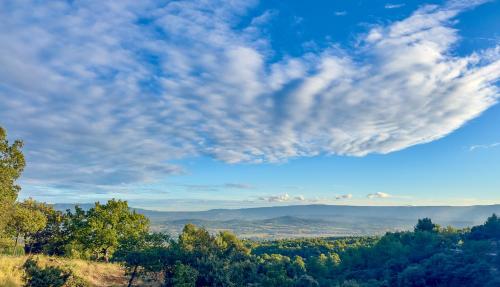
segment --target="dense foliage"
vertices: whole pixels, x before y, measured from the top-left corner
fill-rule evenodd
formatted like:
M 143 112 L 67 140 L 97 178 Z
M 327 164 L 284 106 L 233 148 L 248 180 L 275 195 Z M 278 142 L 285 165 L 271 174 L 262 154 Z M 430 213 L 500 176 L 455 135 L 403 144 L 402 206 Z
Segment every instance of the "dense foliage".
M 292 239 L 263 242 L 239 240 L 234 234 L 227 232 L 211 234 L 203 228 L 188 224 L 177 238 L 171 238 L 165 234 L 147 232 L 147 221 L 125 208 L 116 208 L 126 206 L 125 202 L 112 200 L 105 205 L 96 204 L 96 208 L 85 211 L 80 209 L 62 214 L 63 220 L 47 218 L 46 228 L 57 231 L 47 238 L 45 230 L 36 232 L 27 243 L 37 248 L 26 249 L 35 252 L 49 253 L 58 250 L 60 256 L 75 256 L 104 261 L 110 259 L 124 264 L 129 271 L 131 287 L 142 276 L 155 277 L 166 286 L 500 286 L 500 274 L 499 241 L 500 219 L 494 214 L 484 224 L 470 229 L 459 230 L 449 227 L 443 228 L 426 219 L 419 220 L 414 231 L 388 233 L 381 237 Z M 94 214 L 102 209 L 109 211 L 98 217 L 100 224 L 95 222 Z M 121 215 L 120 224 L 110 215 L 109 210 Z M 112 230 L 114 226 L 124 227 L 119 232 Z M 60 223 L 60 227 L 54 228 L 54 220 Z
M 202 228 L 187 225 L 177 240 L 166 240 L 156 246 L 155 256 L 141 261 L 141 250 L 134 250 L 132 256 L 138 260 L 128 266 L 151 272 L 163 271 L 165 286 L 500 286 L 500 260 L 498 256 L 500 221 L 494 214 L 484 224 L 468 230 L 457 230 L 449 227 L 442 228 L 426 218 L 419 221 L 412 232 L 388 233 L 380 238 L 341 238 L 281 240 L 270 242 L 239 241 L 233 234 L 225 232 L 212 235 Z M 146 254 L 151 254 L 151 247 L 143 249 Z
M 74 275 L 72 271 L 53 266 L 40 267 L 37 261 L 30 258 L 24 263 L 23 267 L 25 271 L 25 286 L 30 287 L 89 287 L 89 285 L 80 278 Z
M 9 235 L 5 233 L 7 224 L 11 221 L 15 202 L 17 198 L 20 188 L 15 182 L 20 176 L 25 166 L 25 161 L 21 150 L 23 145 L 22 141 L 18 140 L 11 144 L 8 142 L 6 131 L 0 126 L 0 212 L 0 248 L 4 247 L 9 244 Z

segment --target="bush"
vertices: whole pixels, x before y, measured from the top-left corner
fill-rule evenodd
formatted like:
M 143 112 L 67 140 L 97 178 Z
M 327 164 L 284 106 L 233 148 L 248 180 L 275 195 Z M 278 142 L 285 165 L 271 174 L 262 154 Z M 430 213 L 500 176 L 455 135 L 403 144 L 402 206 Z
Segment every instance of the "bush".
M 311 276 L 307 275 L 302 275 L 297 281 L 295 285 L 297 287 L 319 287 L 319 283 Z
M 174 269 L 174 277 L 172 278 L 173 286 L 186 287 L 188 287 L 195 286 L 198 275 L 199 274 L 197 270 L 187 265 L 185 265 L 180 263 L 176 263 Z
M 71 270 L 66 270 L 59 267 L 52 266 L 48 266 L 44 268 L 38 266 L 38 262 L 31 258 L 26 260 L 23 266 L 25 270 L 25 286 L 28 287 L 88 287 L 89 285 L 82 279 L 75 276 Z
M 69 277 L 64 286 L 65 287 L 90 287 L 90 284 L 89 284 L 84 280 L 82 278 L 78 277 L 73 274 L 73 275 Z

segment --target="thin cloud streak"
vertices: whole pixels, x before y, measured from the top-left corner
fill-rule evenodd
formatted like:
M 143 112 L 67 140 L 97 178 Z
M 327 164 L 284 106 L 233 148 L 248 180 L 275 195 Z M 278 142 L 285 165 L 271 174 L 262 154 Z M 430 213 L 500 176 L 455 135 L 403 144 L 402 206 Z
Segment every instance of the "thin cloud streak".
M 404 3 L 398 4 L 389 4 L 389 3 L 385 5 L 384 8 L 387 9 L 395 9 L 400 8 L 405 6 L 405 4 Z
M 488 144 L 478 145 L 474 145 L 469 147 L 469 151 L 474 151 L 480 149 L 488 149 L 498 147 L 500 147 L 500 142 L 495 142 L 497 143 Z
M 381 192 L 375 192 L 377 193 L 372 193 L 367 195 L 367 198 L 371 199 L 378 198 L 390 198 L 393 196 L 387 193 Z

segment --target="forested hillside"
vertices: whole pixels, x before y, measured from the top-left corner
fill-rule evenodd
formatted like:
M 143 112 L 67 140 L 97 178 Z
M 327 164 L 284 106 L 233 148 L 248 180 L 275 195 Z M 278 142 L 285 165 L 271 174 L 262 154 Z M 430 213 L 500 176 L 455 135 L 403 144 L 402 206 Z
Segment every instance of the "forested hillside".
M 64 213 L 55 211 L 47 212 L 45 227 L 35 231 L 24 230 L 21 236 L 23 251 L 4 247 L 3 252 L 16 253 L 39 254 L 101 262 L 111 261 L 122 264 L 126 268 L 130 286 L 147 286 L 141 283 L 153 281 L 164 286 L 498 286 L 500 277 L 499 271 L 500 219 L 493 215 L 484 224 L 467 229 L 442 228 L 426 218 L 418 221 L 413 231 L 390 233 L 377 237 L 317 238 L 268 241 L 240 240 L 231 232 L 210 233 L 205 229 L 188 223 L 178 237 L 173 238 L 166 234 L 149 232 L 147 220 L 128 210 L 126 202 L 111 201 L 103 205 L 97 204 L 91 210 Z M 35 255 L 33 261 L 24 264 L 26 286 L 102 286 L 74 280 L 76 272 L 39 267 L 37 272 L 28 272 L 37 264 Z M 35 276 L 41 276 L 43 280 L 57 280 L 67 285 L 37 285 L 32 283 L 41 279 Z M 32 213 L 45 205 L 31 202 Z

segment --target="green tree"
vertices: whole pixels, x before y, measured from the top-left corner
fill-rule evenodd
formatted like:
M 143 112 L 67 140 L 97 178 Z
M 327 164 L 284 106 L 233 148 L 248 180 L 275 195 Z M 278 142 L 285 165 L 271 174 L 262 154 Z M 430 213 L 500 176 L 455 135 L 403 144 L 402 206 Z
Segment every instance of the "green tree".
M 76 209 L 74 214 L 69 213 L 68 229 L 70 230 L 72 239 L 75 241 L 77 247 L 88 251 L 94 259 L 108 262 L 115 250 L 119 247 L 119 243 L 126 238 L 137 238 L 147 233 L 149 229 L 149 220 L 143 215 L 130 210 L 126 201 L 116 200 L 112 199 L 103 205 L 97 202 L 94 207 L 86 212 L 80 209 Z
M 234 234 L 227 232 L 222 232 L 216 235 L 211 235 L 205 228 L 199 228 L 192 224 L 187 224 L 179 236 L 177 241 L 172 242 L 169 253 L 170 255 L 165 261 L 165 282 L 167 286 L 176 286 L 174 282 L 176 267 L 178 263 L 191 267 L 198 271 L 196 281 L 196 286 L 245 286 L 252 280 L 256 281 L 255 274 L 256 270 L 255 266 L 251 260 L 250 251 Z
M 51 206 L 47 204 L 33 201 L 34 208 L 42 212 L 45 216 L 47 220 L 46 226 L 41 230 L 35 233 L 31 237 L 31 253 L 44 253 L 50 255 L 56 255 L 60 256 L 65 255 L 65 246 L 67 243 L 67 232 L 64 227 L 65 215 L 61 212 L 56 210 Z
M 237 256 L 241 255 L 244 256 L 250 254 L 250 250 L 244 245 L 242 241 L 238 239 L 236 235 L 230 232 L 226 231 L 222 231 L 216 236 L 215 241 L 218 247 L 224 254 L 224 256 Z
M 415 229 L 416 233 L 418 231 L 437 232 L 439 230 L 439 226 L 433 223 L 431 219 L 429 218 L 422 218 L 424 219 L 419 219 L 417 225 L 416 224 Z
M 173 286 L 178 287 L 195 287 L 196 283 L 199 273 L 196 269 L 193 268 L 188 265 L 185 265 L 179 262 L 177 262 L 174 267 L 174 274 L 172 279 L 173 285 Z
M 62 212 L 55 210 L 52 206 L 45 203 L 39 202 L 32 199 L 28 199 L 19 204 L 23 207 L 27 208 L 36 213 L 40 212 L 45 218 L 46 224 L 42 229 L 29 234 L 29 242 L 25 246 L 25 250 L 31 253 L 45 253 L 51 255 L 63 255 L 64 253 L 63 249 L 65 242 L 63 238 L 63 222 L 64 216 Z
M 307 275 L 302 275 L 297 281 L 295 284 L 295 287 L 318 287 L 320 286 L 318 282 L 311 276 Z
M 25 250 L 31 253 L 32 236 L 41 230 L 45 227 L 47 223 L 47 219 L 44 214 L 40 211 L 36 209 L 31 207 L 26 201 L 22 203 L 18 203 L 15 205 L 13 215 L 8 227 L 11 233 L 15 238 L 14 250 L 16 250 L 20 238 L 23 238 L 25 246 Z
M 500 240 L 500 218 L 495 214 L 494 214 L 488 218 L 486 222 L 482 225 L 476 226 L 471 229 L 470 238 L 473 239 L 479 240 L 484 239 L 493 239 Z
M 68 210 L 63 218 L 63 236 L 64 245 L 63 249 L 65 255 L 73 258 L 90 259 L 92 251 L 89 247 L 89 245 L 87 241 L 89 229 L 87 225 L 87 212 L 78 205 L 74 207 L 74 211 Z
M 16 180 L 20 177 L 25 166 L 25 160 L 22 151 L 23 144 L 21 140 L 16 140 L 10 145 L 4 128 L 0 127 L 0 211 L 0 242 L 5 241 L 8 235 L 6 233 L 6 227 L 10 220 L 13 213 L 14 205 L 21 187 L 15 184 Z
M 309 260 L 309 264 L 307 266 L 308 270 L 314 275 L 318 277 L 324 277 L 328 272 L 328 258 L 325 254 L 321 254 L 317 257 L 313 257 Z
M 288 272 L 289 276 L 294 277 L 299 277 L 305 274 L 306 272 L 306 265 L 302 257 L 298 256 L 295 256 L 293 260 L 291 261 L 291 265 Z
M 171 242 L 170 238 L 167 234 L 159 233 L 154 233 L 150 234 L 144 234 L 141 236 L 133 237 L 129 237 L 122 239 L 117 250 L 113 256 L 113 260 L 123 262 L 127 269 L 130 276 L 128 287 L 132 286 L 135 278 L 143 273 L 156 272 L 160 272 L 163 268 L 163 261 L 168 257 L 169 247 Z
M 288 275 L 294 275 L 288 273 L 289 269 L 290 271 L 291 261 L 289 257 L 277 254 L 265 254 L 262 256 L 260 256 L 258 264 L 259 264 L 259 271 L 262 277 L 261 280 L 261 284 L 264 286 L 293 286 L 295 282 L 294 278 L 293 278 Z
M 176 260 L 183 264 L 188 265 L 198 270 L 197 284 L 203 286 L 212 286 L 218 282 L 223 282 L 227 281 L 228 272 L 224 272 L 224 263 L 221 257 L 225 245 L 229 247 L 230 243 L 225 241 L 221 238 L 218 240 L 213 236 L 204 228 L 199 228 L 192 224 L 187 224 L 184 228 L 178 239 L 177 244 L 173 245 L 174 252 L 177 256 L 166 262 L 166 267 L 174 272 L 170 277 L 175 275 L 175 265 L 173 269 L 171 264 L 177 264 Z M 173 282 L 173 279 L 167 279 L 167 281 Z M 229 256 L 224 259 L 229 259 Z

